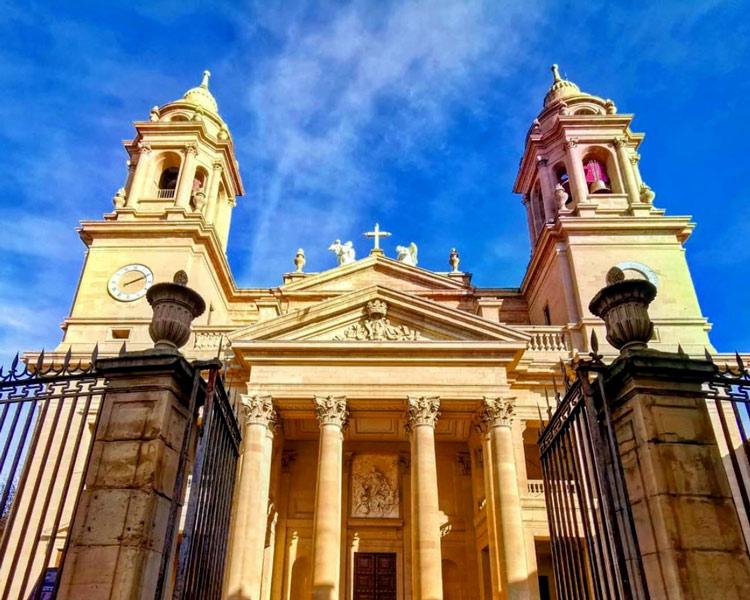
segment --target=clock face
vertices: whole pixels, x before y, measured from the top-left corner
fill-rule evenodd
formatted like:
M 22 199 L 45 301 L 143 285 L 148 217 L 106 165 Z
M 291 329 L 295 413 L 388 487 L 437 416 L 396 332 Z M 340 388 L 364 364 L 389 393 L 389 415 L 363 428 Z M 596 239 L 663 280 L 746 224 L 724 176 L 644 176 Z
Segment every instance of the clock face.
M 127 302 L 136 300 L 144 296 L 153 283 L 154 277 L 152 271 L 146 266 L 138 264 L 131 264 L 123 267 L 116 271 L 109 280 L 108 286 L 108 290 L 112 297 L 120 301 Z

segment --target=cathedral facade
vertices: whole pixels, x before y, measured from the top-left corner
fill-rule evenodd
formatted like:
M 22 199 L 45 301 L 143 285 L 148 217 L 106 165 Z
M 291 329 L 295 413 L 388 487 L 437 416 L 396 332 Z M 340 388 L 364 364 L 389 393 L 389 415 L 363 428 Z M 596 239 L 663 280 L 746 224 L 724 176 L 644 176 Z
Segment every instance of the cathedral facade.
M 233 208 L 244 191 L 230 132 L 209 89 L 208 76 L 179 100 L 152 109 L 147 120 L 135 122 L 136 136 L 124 145 L 129 156 L 127 181 L 113 199 L 114 209 L 100 220 L 82 222 L 79 231 L 88 251 L 59 352 L 87 355 L 96 342 L 102 355 L 148 348 L 151 310 L 144 296 L 150 285 L 183 270 L 207 304 L 183 353 L 190 359 L 220 355 L 229 363 L 228 381 L 240 401 L 243 443 L 234 499 L 225 592 L 227 598 L 260 600 L 319 598 L 344 600 L 554 598 L 554 579 L 537 438 L 560 377 L 560 364 L 588 351 L 592 331 L 605 340 L 604 325 L 587 307 L 614 265 L 628 277 L 649 279 L 659 290 L 649 312 L 656 326 L 651 348 L 702 355 L 710 347 L 708 321 L 701 313 L 682 246 L 694 227 L 688 217 L 668 215 L 654 204 L 655 193 L 640 179 L 638 150 L 644 135 L 630 131 L 632 115 L 619 113 L 613 102 L 581 91 L 553 68 L 554 80 L 528 133 L 514 190 L 525 204 L 532 254 L 524 279 L 517 288 L 478 288 L 461 268 L 458 252 L 450 252 L 449 271 L 433 272 L 418 267 L 416 247 L 400 248 L 398 259 L 387 257 L 378 243 L 387 232 L 373 228 L 370 255 L 353 261 L 344 242 L 332 244 L 340 265 L 319 273 L 306 272 L 303 250 L 277 288 L 238 288 L 225 255 Z

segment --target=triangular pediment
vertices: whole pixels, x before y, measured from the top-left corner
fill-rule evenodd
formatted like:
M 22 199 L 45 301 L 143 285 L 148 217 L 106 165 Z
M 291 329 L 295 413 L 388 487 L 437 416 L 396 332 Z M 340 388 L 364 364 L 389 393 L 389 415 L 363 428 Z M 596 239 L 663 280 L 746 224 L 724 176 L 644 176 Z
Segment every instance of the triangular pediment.
M 316 273 L 281 286 L 281 292 L 299 292 L 320 293 L 343 292 L 358 290 L 373 285 L 381 285 L 395 290 L 408 291 L 450 291 L 459 293 L 472 289 L 472 285 L 466 283 L 463 278 L 456 278 L 399 262 L 383 256 L 375 255 L 319 273 Z
M 530 338 L 526 333 L 457 309 L 380 285 L 371 285 L 362 289 L 342 294 L 307 307 L 232 332 L 229 336 L 232 343 L 269 341 L 290 342 L 390 342 L 489 341 L 524 346 Z

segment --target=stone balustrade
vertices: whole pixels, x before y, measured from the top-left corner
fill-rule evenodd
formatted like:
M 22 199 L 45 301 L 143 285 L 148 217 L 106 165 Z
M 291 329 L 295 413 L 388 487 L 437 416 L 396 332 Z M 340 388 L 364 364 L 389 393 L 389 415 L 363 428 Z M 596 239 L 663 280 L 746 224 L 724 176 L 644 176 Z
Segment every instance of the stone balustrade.
M 569 350 L 569 344 L 567 338 L 567 334 L 564 328 L 557 326 L 530 326 L 523 329 L 524 332 L 532 336 L 529 345 L 529 350 L 536 352 L 565 352 Z

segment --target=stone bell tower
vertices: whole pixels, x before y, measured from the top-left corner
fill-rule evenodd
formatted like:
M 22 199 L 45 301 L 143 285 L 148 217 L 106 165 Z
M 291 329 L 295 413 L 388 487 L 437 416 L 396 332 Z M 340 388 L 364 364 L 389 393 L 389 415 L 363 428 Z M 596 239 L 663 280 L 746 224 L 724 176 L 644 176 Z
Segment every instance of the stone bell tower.
M 586 350 L 591 329 L 600 327 L 587 305 L 611 266 L 618 266 L 630 277 L 649 279 L 658 289 L 652 312 L 656 326 L 652 347 L 673 351 L 679 342 L 687 352 L 703 353 L 703 347 L 711 348 L 707 333 L 710 328 L 700 309 L 685 258 L 683 246 L 694 226 L 689 217 L 665 216 L 665 210 L 653 207 L 655 193 L 640 178 L 638 149 L 645 135 L 630 130 L 633 114 L 619 114 L 613 101 L 582 92 L 576 84 L 560 77 L 557 65 L 552 65 L 553 82 L 544 99 L 543 108 L 529 130 L 514 190 L 523 196 L 532 248 L 532 256 L 522 287 L 528 299 L 532 324 L 567 325 L 575 349 Z M 598 332 L 600 340 L 604 339 L 603 330 Z
M 244 192 L 228 127 L 219 115 L 217 103 L 208 87 L 210 72 L 204 71 L 201 85 L 187 91 L 182 99 L 151 109 L 148 121 L 135 121 L 136 137 L 123 143 L 129 155 L 127 180 L 124 187 L 119 189 L 113 200 L 115 211 L 111 219 L 158 219 L 202 218 L 205 224 L 213 227 L 224 250 L 226 246 L 232 210 L 236 203 L 235 198 Z
M 99 220 L 82 222 L 78 232 L 88 249 L 70 315 L 63 324 L 64 336 L 59 350 L 85 351 L 97 342 L 107 352 L 126 341 L 130 349 L 149 346 L 147 327 L 151 312 L 145 297 L 147 289 L 155 282 L 170 281 L 176 271 L 185 270 L 191 283 L 207 300 L 208 310 L 196 324 L 205 325 L 226 322 L 227 298 L 236 288 L 225 256 L 233 207 L 244 190 L 229 128 L 219 114 L 217 102 L 209 90 L 209 72 L 205 71 L 200 85 L 187 91 L 182 98 L 151 110 L 147 120 L 134 122 L 135 137 L 123 143 L 129 156 L 127 180 L 113 198 L 114 210 Z

